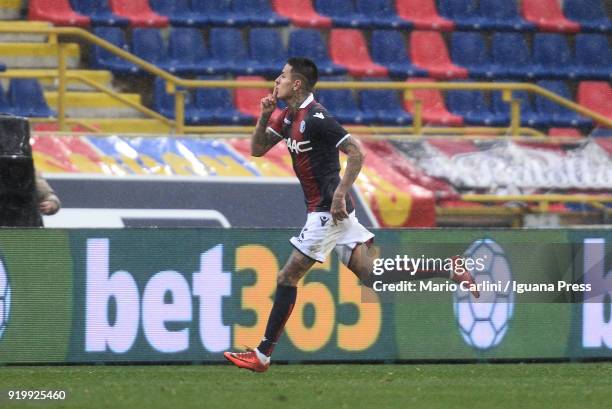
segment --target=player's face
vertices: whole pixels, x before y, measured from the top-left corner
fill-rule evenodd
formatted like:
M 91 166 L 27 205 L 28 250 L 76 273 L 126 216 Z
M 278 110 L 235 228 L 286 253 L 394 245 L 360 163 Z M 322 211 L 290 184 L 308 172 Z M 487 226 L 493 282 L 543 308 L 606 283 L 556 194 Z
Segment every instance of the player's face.
M 291 75 L 292 67 L 288 64 L 286 64 L 283 69 L 279 76 L 275 79 L 275 86 L 277 93 L 277 98 L 282 100 L 286 100 L 293 96 L 294 92 L 295 85 Z

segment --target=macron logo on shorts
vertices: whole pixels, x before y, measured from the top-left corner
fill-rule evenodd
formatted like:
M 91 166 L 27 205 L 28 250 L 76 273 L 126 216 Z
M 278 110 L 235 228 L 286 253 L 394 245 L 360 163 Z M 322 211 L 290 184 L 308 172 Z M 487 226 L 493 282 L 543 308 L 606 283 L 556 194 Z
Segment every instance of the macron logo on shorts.
M 329 220 L 329 217 L 325 216 L 320 216 L 321 225 L 322 227 L 326 225 L 326 224 Z

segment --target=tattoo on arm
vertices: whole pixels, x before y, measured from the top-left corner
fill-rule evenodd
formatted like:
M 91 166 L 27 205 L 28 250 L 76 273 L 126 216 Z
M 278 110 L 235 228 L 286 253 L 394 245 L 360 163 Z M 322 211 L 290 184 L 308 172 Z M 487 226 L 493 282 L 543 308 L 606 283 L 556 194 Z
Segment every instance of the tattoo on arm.
M 267 130 L 267 124 L 270 117 L 263 116 L 259 118 L 259 119 L 254 132 L 251 139 L 251 152 L 253 156 L 262 156 L 271 148 L 282 139 L 277 135 Z
M 359 141 L 351 136 L 349 136 L 339 145 L 339 149 L 348 156 L 347 166 L 338 188 L 342 194 L 346 194 L 349 190 L 354 182 L 357 178 L 361 170 L 365 156 Z

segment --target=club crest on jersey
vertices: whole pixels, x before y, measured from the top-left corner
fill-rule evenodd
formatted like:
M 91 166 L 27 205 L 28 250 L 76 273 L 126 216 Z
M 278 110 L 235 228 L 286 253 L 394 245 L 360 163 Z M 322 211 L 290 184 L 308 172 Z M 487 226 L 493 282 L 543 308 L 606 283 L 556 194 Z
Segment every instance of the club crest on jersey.
M 312 147 L 306 145 L 310 144 L 310 141 L 303 141 L 299 142 L 290 138 L 286 138 L 285 141 L 290 152 L 295 153 L 299 153 L 306 152 L 312 150 Z
M 300 133 L 304 133 L 306 125 L 304 120 L 302 120 L 300 124 Z

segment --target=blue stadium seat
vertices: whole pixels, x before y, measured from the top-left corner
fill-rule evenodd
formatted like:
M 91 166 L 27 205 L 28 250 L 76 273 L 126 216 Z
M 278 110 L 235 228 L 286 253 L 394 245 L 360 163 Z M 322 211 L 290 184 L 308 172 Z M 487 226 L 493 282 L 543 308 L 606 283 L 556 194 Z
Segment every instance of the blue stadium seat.
M 579 67 L 579 73 L 578 75 L 580 79 L 599 79 L 608 81 L 612 80 L 612 52 L 609 45 L 607 36 L 600 34 L 578 34 L 575 38 L 575 59 L 576 63 Z
M 600 127 L 593 129 L 589 136 L 596 137 L 607 137 L 612 138 L 612 128 L 606 128 Z
M 535 104 L 536 110 L 540 117 L 552 126 L 557 127 L 576 127 L 583 128 L 592 126 L 592 121 L 561 105 L 549 99 L 536 95 L 535 98 Z M 536 84 L 562 97 L 574 101 L 566 84 L 560 81 L 543 80 Z
M 153 109 L 168 118 L 175 119 L 175 99 L 174 95 L 168 94 L 165 87 L 167 83 L 161 78 L 156 78 L 154 85 L 153 100 Z M 189 125 L 196 125 L 213 124 L 215 121 L 213 113 L 200 110 L 195 106 L 192 95 L 189 93 L 185 93 L 185 123 Z
M 195 106 L 199 112 L 206 112 L 211 113 L 215 123 L 227 125 L 245 125 L 252 124 L 255 118 L 240 112 L 236 109 L 232 102 L 232 96 L 229 90 L 221 88 L 198 88 L 195 92 Z M 222 79 L 219 77 L 201 77 L 200 79 L 205 80 Z
M 424 77 L 428 74 L 426 70 L 413 65 L 409 58 L 405 40 L 400 31 L 388 30 L 374 30 L 371 35 L 371 54 L 372 58 L 375 62 L 388 68 L 389 75 L 396 78 L 417 77 Z
M 191 0 L 192 9 L 197 11 L 197 12 L 207 16 L 209 23 L 214 26 L 226 26 L 230 27 L 234 26 L 238 27 L 247 26 L 249 23 L 249 17 L 240 13 L 236 13 L 232 8 L 232 4 L 231 0 Z
M 172 26 L 203 27 L 207 25 L 208 19 L 204 14 L 194 11 L 191 7 L 191 0 L 149 0 L 152 9 L 159 14 L 168 17 L 169 20 Z
M 564 34 L 535 33 L 533 43 L 533 62 L 535 65 L 535 74 L 537 78 L 546 79 L 577 79 L 578 71 Z
M 522 34 L 518 33 L 508 33 L 498 32 L 493 34 L 492 45 L 492 51 L 493 63 L 497 65 L 500 69 L 500 77 L 512 79 L 531 79 L 535 78 L 535 68 L 532 63 L 529 48 Z
M 288 55 L 300 55 L 309 58 L 315 62 L 321 75 L 343 75 L 348 72 L 346 68 L 332 62 L 329 56 L 328 50 L 319 31 L 314 29 L 297 29 L 290 32 L 288 48 Z
M 359 92 L 360 109 L 368 115 L 373 117 L 373 122 L 388 125 L 408 125 L 412 123 L 412 118 L 410 114 L 404 110 L 398 92 L 394 90 L 364 90 Z
M 178 28 L 173 28 L 170 32 L 168 46 L 168 55 L 178 73 L 193 74 L 210 74 L 212 75 L 229 71 L 233 66 L 221 61 L 214 59 L 210 56 L 201 31 L 197 28 L 182 27 Z
M 502 126 L 507 124 L 509 118 L 505 115 L 492 112 L 490 105 L 487 102 L 483 92 L 475 90 L 449 90 L 446 94 L 447 107 L 451 113 L 462 116 L 464 119 L 465 124 L 481 126 Z
M 486 20 L 478 14 L 478 0 L 438 0 L 438 9 L 441 16 L 451 20 L 455 23 L 455 27 L 460 30 L 478 30 L 483 29 L 483 26 Z
M 393 0 L 356 0 L 356 10 L 360 13 L 370 18 L 372 26 L 378 28 L 410 29 L 414 26 L 412 23 L 399 17 L 395 9 L 395 5 Z
M 289 24 L 289 20 L 273 11 L 270 5 L 270 0 L 233 0 L 233 7 L 234 13 L 244 15 L 249 21 L 249 26 L 286 26 Z
M 123 17 L 117 15 L 112 12 L 108 4 L 107 0 L 71 0 L 70 3 L 75 11 L 90 18 L 91 23 L 95 26 L 99 25 L 106 26 L 129 26 L 129 20 Z
M 483 78 L 490 79 L 504 77 L 503 67 L 492 63 L 484 38 L 479 32 L 463 32 L 457 31 L 452 33 L 450 50 L 452 59 L 454 63 L 468 69 L 470 78 Z
M 514 91 L 511 98 L 520 100 L 521 125 L 526 126 L 540 128 L 548 127 L 549 125 L 546 119 L 539 116 L 535 111 L 529 95 L 526 91 Z M 502 118 L 503 118 L 505 124 L 510 124 L 510 104 L 503 100 L 501 91 L 494 91 L 492 94 L 492 112 Z
M 209 35 L 211 56 L 216 60 L 226 63 L 228 68 L 227 72 L 235 75 L 256 74 L 257 63 L 249 59 L 246 47 L 243 39 L 241 30 L 237 28 L 212 28 Z
M 339 90 L 328 89 L 324 90 L 319 90 L 317 94 L 317 99 L 329 112 L 333 116 L 341 123 L 346 124 L 370 124 L 376 120 L 376 116 L 369 112 L 362 111 L 358 106 L 351 90 Z M 333 78 L 326 78 L 321 81 L 336 80 Z
M 177 65 L 177 61 L 171 61 L 162 37 L 160 30 L 156 28 L 134 28 L 132 32 L 132 49 L 134 54 L 150 63 L 155 65 L 160 68 L 174 73 L 178 73 L 179 66 Z
M 521 17 L 518 12 L 518 8 L 515 0 L 479 0 L 479 15 L 485 17 L 481 27 L 486 30 L 505 31 L 536 31 L 536 26 Z
M 11 114 L 13 113 L 13 109 L 11 106 L 3 87 L 1 83 L 0 84 L 0 114 Z
M 612 32 L 612 21 L 607 18 L 607 14 L 603 4 L 602 0 L 564 0 L 563 5 L 564 15 L 569 19 L 579 23 L 580 24 L 581 32 L 597 32 L 608 33 Z
M 255 28 L 250 30 L 249 37 L 249 47 L 251 59 L 254 61 L 254 75 L 275 76 L 279 74 L 287 60 L 287 53 L 284 47 L 278 30 L 271 28 Z
M 98 46 L 94 46 L 93 50 L 90 54 L 90 63 L 92 68 L 103 69 L 109 70 L 118 74 L 134 74 L 140 71 L 139 67 L 120 57 Z M 130 52 L 123 30 L 118 27 L 107 27 L 102 26 L 93 28 L 93 34 L 101 38 L 126 51 Z
M 8 98 L 14 114 L 19 116 L 30 117 L 39 117 L 44 118 L 57 116 L 56 112 L 49 108 L 46 101 L 41 87 L 39 83 L 36 79 L 32 79 L 14 78 L 9 81 Z
M 333 26 L 339 27 L 364 28 L 373 27 L 370 17 L 360 12 L 356 11 L 352 0 L 315 0 L 315 9 L 320 14 L 331 18 Z

